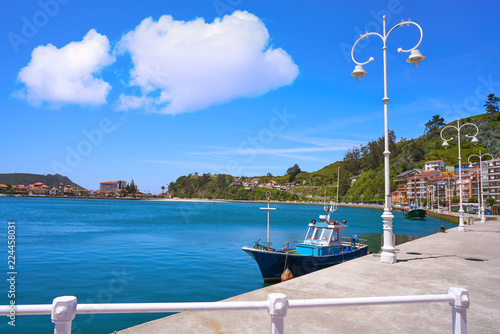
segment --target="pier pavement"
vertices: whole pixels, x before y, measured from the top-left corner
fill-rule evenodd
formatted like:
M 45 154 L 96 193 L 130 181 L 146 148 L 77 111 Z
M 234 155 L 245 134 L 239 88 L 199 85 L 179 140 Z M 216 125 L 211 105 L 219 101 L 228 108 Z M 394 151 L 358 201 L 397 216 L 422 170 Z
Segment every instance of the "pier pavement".
M 467 311 L 469 333 L 500 333 L 500 221 L 490 220 L 483 224 L 467 225 L 467 232 L 458 232 L 456 228 L 449 229 L 444 233 L 438 233 L 411 241 L 397 246 L 397 264 L 381 264 L 378 254 L 372 254 L 307 275 L 230 298 L 225 301 L 265 301 L 269 293 L 285 293 L 288 299 L 335 298 L 434 294 L 446 294 L 449 287 L 459 287 L 467 289 L 470 295 L 470 307 Z M 297 309 L 289 309 L 285 321 L 285 333 L 371 333 L 452 333 L 451 307 L 446 303 L 436 303 Z M 164 333 L 246 333 L 270 333 L 270 318 L 266 311 L 183 312 L 117 332 L 121 334 Z

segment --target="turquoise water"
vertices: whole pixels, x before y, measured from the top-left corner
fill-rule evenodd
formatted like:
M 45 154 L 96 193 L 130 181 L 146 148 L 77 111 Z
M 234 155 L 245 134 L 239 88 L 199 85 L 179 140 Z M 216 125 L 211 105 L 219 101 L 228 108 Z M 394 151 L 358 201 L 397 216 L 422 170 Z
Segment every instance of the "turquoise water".
M 2 197 L 0 201 L 1 225 L 3 240 L 4 277 L 8 278 L 7 253 L 8 222 L 16 222 L 16 304 L 51 304 L 54 297 L 66 295 L 75 295 L 80 303 L 115 303 L 216 301 L 263 287 L 258 267 L 251 258 L 240 249 L 243 245 L 252 245 L 255 240 L 266 238 L 267 211 L 258 209 L 266 205 L 251 203 L 215 203 L 165 202 L 77 199 L 25 198 Z M 278 248 L 285 241 L 296 241 L 305 234 L 307 222 L 323 213 L 322 206 L 281 204 L 272 204 L 277 210 L 271 212 L 271 240 Z M 336 215 L 337 220 L 346 219 L 349 226 L 344 235 L 357 234 L 359 238 L 367 239 L 373 252 L 379 252 L 382 229 L 381 210 L 340 207 Z M 166 314 L 137 314 L 111 315 L 77 315 L 73 323 L 73 333 L 109 333 L 161 317 Z M 429 217 L 424 222 L 405 220 L 401 212 L 394 212 L 394 230 L 397 244 L 439 231 L 441 224 L 450 227 L 455 225 Z M 15 327 L 9 326 L 5 317 L 0 323 L 0 333 L 53 333 L 50 315 L 42 316 L 20 316 L 16 318 Z M 7 295 L 9 283 L 4 279 L 1 287 L 0 304 L 7 305 L 10 300 Z

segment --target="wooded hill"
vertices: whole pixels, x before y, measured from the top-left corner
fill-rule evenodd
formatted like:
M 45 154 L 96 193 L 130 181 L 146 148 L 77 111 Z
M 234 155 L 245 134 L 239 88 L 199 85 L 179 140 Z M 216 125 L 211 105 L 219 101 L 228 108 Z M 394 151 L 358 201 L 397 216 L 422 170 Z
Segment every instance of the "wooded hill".
M 50 187 L 54 187 L 58 188 L 61 182 L 65 185 L 70 185 L 74 188 L 78 190 L 84 190 L 86 189 L 73 182 L 67 177 L 59 174 L 52 175 L 52 174 L 43 175 L 39 174 L 17 173 L 8 173 L 4 174 L 0 174 L 0 184 L 11 185 L 23 185 L 28 186 L 29 184 L 33 184 L 37 182 L 41 182 Z
M 315 172 L 301 171 L 298 165 L 291 166 L 283 176 L 267 175 L 263 176 L 241 177 L 242 181 L 250 180 L 254 177 L 259 177 L 262 184 L 272 180 L 280 184 L 292 182 L 298 185 L 286 191 L 272 190 L 272 198 L 278 200 L 307 200 L 323 198 L 325 191 L 327 197 L 334 199 L 336 195 L 337 171 L 340 166 L 340 177 L 339 200 L 345 197 L 344 201 L 375 202 L 384 200 L 384 173 L 383 162 L 384 140 L 382 136 L 375 141 L 369 142 L 365 146 L 354 147 L 346 152 L 342 161 L 335 162 Z M 448 165 L 458 163 L 457 130 L 447 128 L 442 135 L 446 138 L 454 137 L 447 148 L 443 147 L 439 132 L 446 125 L 440 115 L 436 115 L 426 123 L 425 134 L 415 139 L 402 139 L 396 143 L 396 134 L 391 131 L 389 137 L 391 157 L 390 162 L 391 181 L 400 173 L 415 168 L 424 168 L 424 162 L 430 160 L 443 160 Z M 176 197 L 193 198 L 211 198 L 245 200 L 263 200 L 268 189 L 258 188 L 249 190 L 233 185 L 233 176 L 222 174 L 215 176 L 205 174 L 199 177 L 183 176 L 170 184 L 168 190 Z M 460 120 L 460 124 L 469 123 L 477 124 L 479 131 L 479 143 L 475 145 L 464 135 L 476 133 L 472 125 L 461 129 L 461 150 L 462 162 L 466 162 L 470 154 L 489 153 L 496 157 L 500 157 L 500 112 L 492 115 L 484 114 Z M 392 181 L 391 191 L 396 190 L 396 186 Z M 449 124 L 456 126 L 456 121 Z

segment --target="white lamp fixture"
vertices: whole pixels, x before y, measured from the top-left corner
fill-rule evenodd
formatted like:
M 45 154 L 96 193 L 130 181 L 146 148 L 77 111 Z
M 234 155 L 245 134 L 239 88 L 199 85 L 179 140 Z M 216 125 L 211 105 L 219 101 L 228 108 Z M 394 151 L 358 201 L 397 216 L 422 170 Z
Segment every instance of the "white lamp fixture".
M 410 55 L 406 62 L 412 64 L 414 68 L 418 68 L 421 62 L 427 58 L 423 56 L 418 49 L 413 49 L 415 50 L 412 50 Z
M 361 65 L 356 65 L 354 70 L 351 74 L 352 77 L 355 77 L 358 82 L 360 82 L 361 81 L 363 77 L 367 75 L 367 73 L 363 68 Z

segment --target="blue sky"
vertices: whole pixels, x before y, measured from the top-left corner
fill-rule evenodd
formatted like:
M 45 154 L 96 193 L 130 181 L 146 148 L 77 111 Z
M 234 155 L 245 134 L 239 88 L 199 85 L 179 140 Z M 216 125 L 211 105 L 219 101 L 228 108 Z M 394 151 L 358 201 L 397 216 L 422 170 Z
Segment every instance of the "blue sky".
M 1 117 L 3 126 L 0 173 L 20 172 L 46 174 L 60 173 L 89 189 L 98 189 L 100 181 L 133 180 L 142 191 L 161 192 L 160 188 L 180 176 L 195 172 L 225 173 L 235 175 L 283 175 L 288 167 L 297 164 L 304 170 L 312 172 L 343 158 L 345 151 L 356 145 L 362 145 L 383 135 L 383 68 L 381 39 L 372 36 L 357 45 L 355 57 L 360 62 L 374 56 L 374 61 L 363 67 L 369 73 L 359 84 L 350 75 L 355 65 L 350 57 L 351 48 L 361 32 L 382 32 L 382 15 L 387 15 L 387 29 L 408 18 L 422 26 L 424 36 L 419 49 L 426 59 L 417 70 L 406 63 L 408 53 L 398 53 L 397 48 L 410 49 L 419 41 L 420 33 L 415 26 L 398 27 L 388 38 L 388 70 L 389 126 L 399 138 L 415 138 L 423 133 L 425 123 L 437 113 L 448 121 L 485 112 L 483 105 L 488 93 L 500 94 L 500 42 L 497 1 L 386 1 L 268 1 L 252 0 L 168 1 L 115 1 L 41 0 L 4 3 L 0 18 L 1 75 L 0 80 Z

